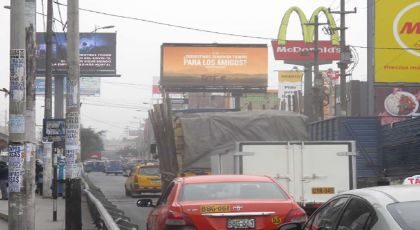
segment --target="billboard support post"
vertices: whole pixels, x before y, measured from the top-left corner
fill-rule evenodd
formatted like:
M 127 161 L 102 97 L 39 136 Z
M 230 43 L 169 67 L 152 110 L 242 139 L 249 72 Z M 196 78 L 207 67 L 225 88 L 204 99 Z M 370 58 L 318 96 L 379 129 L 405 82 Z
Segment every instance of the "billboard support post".
M 368 6 L 367 13 L 367 23 L 368 21 L 367 28 L 367 43 L 368 47 L 367 58 L 367 81 L 368 93 L 367 91 L 368 99 L 368 116 L 374 116 L 374 61 L 374 37 L 375 35 L 374 30 L 375 32 L 374 25 L 374 16 L 375 0 L 368 0 L 367 2 Z

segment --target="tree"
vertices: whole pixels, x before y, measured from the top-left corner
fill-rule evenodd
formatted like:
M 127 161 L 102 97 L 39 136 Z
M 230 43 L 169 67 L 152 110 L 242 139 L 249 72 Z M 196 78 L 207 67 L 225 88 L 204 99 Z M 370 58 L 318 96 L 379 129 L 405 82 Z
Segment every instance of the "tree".
M 81 132 L 80 136 L 81 142 L 81 155 L 82 161 L 86 160 L 88 158 L 88 154 L 92 152 L 99 152 L 104 150 L 104 145 L 101 136 L 106 132 L 102 130 L 97 132 L 91 128 L 85 128 L 81 127 Z

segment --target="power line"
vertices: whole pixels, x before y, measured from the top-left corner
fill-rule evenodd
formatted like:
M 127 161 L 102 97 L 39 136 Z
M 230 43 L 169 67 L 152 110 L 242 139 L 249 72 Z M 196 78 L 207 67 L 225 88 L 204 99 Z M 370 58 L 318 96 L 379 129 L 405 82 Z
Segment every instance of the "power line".
M 84 11 L 103 15 L 115 17 L 120 18 L 133 20 L 160 25 L 165 26 L 177 28 L 189 30 L 201 32 L 211 33 L 221 35 L 232 36 L 236 37 L 249 38 L 265 40 L 273 40 L 273 38 L 262 37 L 258 36 L 245 35 L 229 33 L 216 31 L 209 30 L 180 25 L 173 24 L 152 20 L 141 18 L 134 17 L 115 14 L 103 12 L 98 11 L 89 9 L 79 8 L 80 11 Z M 68 5 L 55 1 L 55 3 L 61 5 L 66 6 Z
M 160 25 L 165 26 L 178 28 L 183 29 L 196 31 L 201 32 L 211 33 L 221 35 L 231 36 L 238 37 L 249 38 L 265 40 L 276 40 L 275 38 L 271 38 L 258 36 L 254 36 L 237 34 L 222 32 L 203 29 L 186 26 L 179 25 L 161 22 L 153 20 L 146 19 L 134 17 L 115 14 L 98 11 L 89 9 L 79 8 L 79 10 L 102 15 L 120 18 L 138 21 Z M 405 50 L 409 49 L 414 50 L 419 50 L 420 48 L 409 48 L 387 47 L 373 47 L 373 49 L 381 49 L 400 50 L 398 49 Z M 142 84 L 120 83 L 116 84 L 122 84 L 138 86 Z M 364 46 L 352 45 L 353 47 L 360 48 L 368 48 L 370 47 Z M 67 6 L 66 4 L 55 1 L 57 5 Z M 103 82 L 105 83 L 114 84 L 114 82 Z M 375 3 L 382 1 L 380 0 L 376 0 Z M 340 21 L 339 18 L 336 23 Z

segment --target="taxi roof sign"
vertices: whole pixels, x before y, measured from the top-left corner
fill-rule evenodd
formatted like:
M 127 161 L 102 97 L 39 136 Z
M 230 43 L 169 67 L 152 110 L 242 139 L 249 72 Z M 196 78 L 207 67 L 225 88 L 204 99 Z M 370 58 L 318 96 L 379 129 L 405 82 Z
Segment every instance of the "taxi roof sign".
M 405 178 L 403 184 L 406 185 L 416 184 L 420 184 L 420 175 L 413 175 L 415 176 Z

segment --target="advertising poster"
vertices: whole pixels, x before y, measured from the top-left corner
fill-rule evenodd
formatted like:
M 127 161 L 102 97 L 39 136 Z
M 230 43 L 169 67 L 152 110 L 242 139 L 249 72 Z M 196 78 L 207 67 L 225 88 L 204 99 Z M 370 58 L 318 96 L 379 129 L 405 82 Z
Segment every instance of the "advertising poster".
M 80 69 L 81 75 L 98 76 L 116 75 L 116 33 L 80 33 L 80 51 L 79 49 Z M 66 75 L 68 70 L 67 59 L 67 36 L 63 33 L 55 33 L 52 41 L 53 43 L 52 53 L 53 67 L 53 74 L 55 75 L 59 74 Z M 46 45 L 45 40 L 46 34 L 43 32 L 39 32 L 36 37 L 37 45 L 36 56 L 37 54 L 37 66 L 36 73 L 39 77 L 45 75 Z
M 406 0 L 402 1 L 390 0 L 383 0 L 375 5 L 375 81 L 383 83 L 390 82 L 403 82 L 420 83 L 420 41 L 419 37 L 420 31 L 420 1 L 416 0 Z
M 288 96 L 292 96 L 297 92 L 302 90 L 303 81 L 302 83 L 303 72 L 301 71 L 279 71 L 278 73 L 279 87 L 278 96 L 280 100 L 280 103 L 285 105 L 285 108 L 289 108 L 288 101 Z
M 25 97 L 25 88 L 26 90 L 25 82 L 26 72 L 25 74 L 26 67 L 26 63 L 25 52 L 27 52 L 23 49 L 14 49 L 10 51 L 10 94 L 11 102 L 20 102 L 24 101 Z
M 234 44 L 230 45 L 216 44 L 162 44 L 162 60 L 161 79 L 160 84 L 166 88 L 184 88 L 187 92 L 189 88 L 209 88 L 213 87 L 220 88 L 238 88 L 242 87 L 263 88 L 267 88 L 268 68 L 268 52 L 266 44 L 245 45 Z
M 98 97 L 100 96 L 101 88 L 101 78 L 97 77 L 81 77 L 80 80 L 80 96 L 87 96 Z M 37 96 L 45 95 L 45 78 L 41 77 L 37 77 L 35 81 L 35 92 Z M 55 91 L 55 87 L 54 78 L 52 80 L 52 95 L 54 95 Z M 64 84 L 63 89 L 67 90 L 66 89 L 66 82 L 68 81 L 64 81 Z
M 420 100 L 420 87 L 375 87 L 375 111 L 378 116 L 381 117 L 381 124 L 384 125 L 393 123 L 404 120 L 411 117 L 420 116 L 419 102 Z
M 9 145 L 9 158 L 8 162 L 9 174 L 8 178 L 9 188 L 9 192 L 20 192 L 23 184 L 22 183 L 22 177 L 24 162 L 24 145 Z

